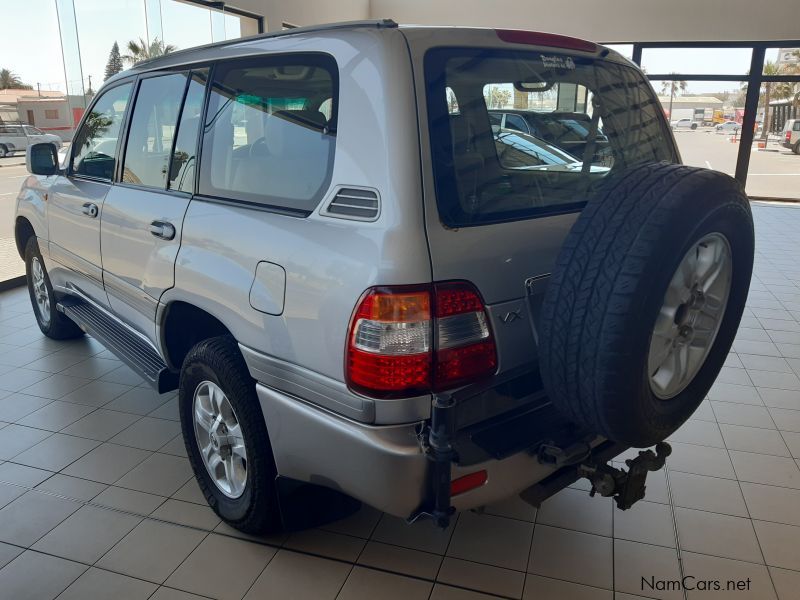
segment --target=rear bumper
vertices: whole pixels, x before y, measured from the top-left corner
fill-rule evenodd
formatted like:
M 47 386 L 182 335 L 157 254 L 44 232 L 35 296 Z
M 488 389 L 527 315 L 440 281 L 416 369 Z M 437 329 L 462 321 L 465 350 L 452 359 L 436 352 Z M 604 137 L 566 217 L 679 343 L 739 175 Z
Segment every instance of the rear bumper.
M 419 436 L 423 423 L 385 426 L 366 425 L 340 416 L 259 383 L 257 391 L 270 438 L 279 475 L 336 489 L 390 514 L 404 518 L 413 516 L 429 498 L 431 461 L 425 456 Z M 452 479 L 480 470 L 487 470 L 487 482 L 478 488 L 453 497 L 452 506 L 459 511 L 486 505 L 510 497 L 555 474 L 556 466 L 541 464 L 535 455 L 525 450 L 500 459 L 490 459 L 464 466 L 452 464 Z M 592 443 L 598 444 L 603 440 L 599 438 Z

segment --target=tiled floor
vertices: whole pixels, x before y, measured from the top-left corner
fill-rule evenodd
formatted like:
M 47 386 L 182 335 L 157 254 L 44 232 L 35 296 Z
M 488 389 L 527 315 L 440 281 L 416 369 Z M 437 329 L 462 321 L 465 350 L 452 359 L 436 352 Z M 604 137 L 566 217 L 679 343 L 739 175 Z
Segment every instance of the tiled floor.
M 536 510 L 515 499 L 487 508 L 484 514 L 463 513 L 445 533 L 425 523 L 412 526 L 368 508 L 347 519 L 316 530 L 251 540 L 222 525 L 199 495 L 182 447 L 174 395 L 158 396 L 91 338 L 62 344 L 44 339 L 35 327 L 24 289 L 0 296 L 0 599 L 76 599 L 153 600 L 302 598 L 475 600 L 494 596 L 541 600 L 663 598 L 797 599 L 800 595 L 800 221 L 800 208 L 755 205 L 759 254 L 749 304 L 735 347 L 709 399 L 673 438 L 674 451 L 665 470 L 651 475 L 646 499 L 628 512 L 617 511 L 609 499 L 590 498 L 581 484 L 563 491 Z M 749 580 L 749 590 L 733 592 L 677 591 L 658 584 L 686 575 L 704 580 Z

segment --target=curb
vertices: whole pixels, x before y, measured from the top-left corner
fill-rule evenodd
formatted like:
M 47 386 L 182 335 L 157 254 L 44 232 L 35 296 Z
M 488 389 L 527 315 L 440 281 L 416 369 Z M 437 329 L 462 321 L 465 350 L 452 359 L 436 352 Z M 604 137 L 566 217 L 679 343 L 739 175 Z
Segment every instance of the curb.
M 20 163 L 8 164 L 0 164 L 0 168 L 6 167 L 25 166 L 26 163 L 24 162 Z

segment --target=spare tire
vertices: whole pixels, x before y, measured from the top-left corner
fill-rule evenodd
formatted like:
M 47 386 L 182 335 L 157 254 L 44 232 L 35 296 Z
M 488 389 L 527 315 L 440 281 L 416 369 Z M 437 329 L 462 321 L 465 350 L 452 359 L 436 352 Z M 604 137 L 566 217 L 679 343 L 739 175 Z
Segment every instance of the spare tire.
M 647 447 L 668 437 L 689 418 L 709 391 L 729 352 L 744 309 L 753 267 L 754 233 L 749 201 L 739 182 L 722 173 L 686 166 L 662 163 L 636 167 L 608 184 L 604 191 L 588 202 L 563 244 L 541 308 L 540 365 L 544 385 L 554 405 L 575 422 L 607 438 L 636 447 Z

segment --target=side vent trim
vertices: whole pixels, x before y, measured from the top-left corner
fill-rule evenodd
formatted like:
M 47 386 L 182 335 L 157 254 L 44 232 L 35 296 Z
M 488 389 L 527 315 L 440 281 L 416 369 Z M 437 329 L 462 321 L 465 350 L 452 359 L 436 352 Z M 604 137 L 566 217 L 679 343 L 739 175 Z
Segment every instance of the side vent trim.
M 380 215 L 380 197 L 376 189 L 351 186 L 344 186 L 337 189 L 332 199 L 320 213 L 330 217 L 351 220 L 369 222 L 377 220 Z

